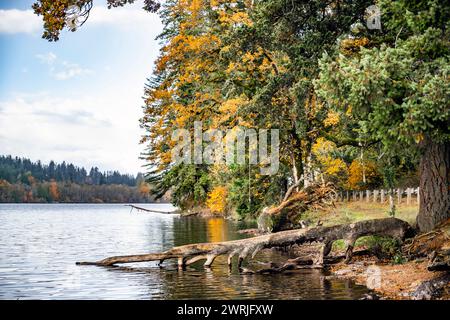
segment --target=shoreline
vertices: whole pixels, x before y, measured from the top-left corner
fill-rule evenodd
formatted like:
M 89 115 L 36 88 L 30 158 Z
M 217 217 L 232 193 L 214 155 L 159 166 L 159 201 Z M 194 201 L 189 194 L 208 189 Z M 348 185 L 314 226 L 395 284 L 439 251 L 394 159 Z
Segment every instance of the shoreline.
M 450 291 L 449 274 L 444 271 L 436 272 L 427 270 L 428 262 L 426 259 L 414 260 L 406 262 L 402 264 L 394 264 L 387 262 L 379 262 L 376 257 L 361 256 L 354 258 L 353 262 L 349 264 L 342 262 L 329 266 L 329 270 L 332 278 L 341 278 L 353 280 L 357 284 L 364 285 L 377 294 L 379 299 L 388 300 L 420 300 L 424 299 L 445 300 L 450 300 Z M 438 288 L 438 285 L 433 284 L 441 280 L 446 282 L 442 288 Z

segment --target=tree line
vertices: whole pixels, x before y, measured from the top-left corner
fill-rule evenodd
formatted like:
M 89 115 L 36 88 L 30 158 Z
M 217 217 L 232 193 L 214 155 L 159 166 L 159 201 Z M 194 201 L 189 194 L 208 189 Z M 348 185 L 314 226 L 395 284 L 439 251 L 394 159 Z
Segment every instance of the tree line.
M 71 182 L 79 184 L 105 185 L 116 184 L 122 184 L 130 186 L 135 186 L 138 180 L 142 179 L 142 173 L 135 176 L 127 174 L 122 174 L 117 171 L 112 171 L 100 172 L 99 167 L 93 167 L 88 171 L 83 167 L 78 167 L 71 163 L 63 162 L 58 164 L 51 160 L 48 164 L 42 164 L 40 160 L 33 162 L 29 159 L 25 158 L 13 157 L 10 155 L 6 156 L 0 156 L 0 178 L 12 183 L 28 183 L 31 175 L 37 182 L 54 180 L 58 182 Z
M 101 172 L 97 167 L 92 167 L 88 173 L 86 169 L 66 162 L 58 163 L 51 161 L 47 164 L 40 163 L 42 161 L 33 162 L 29 159 L 9 156 L 0 156 L 0 202 L 75 202 L 79 203 L 98 202 L 149 202 L 154 200 L 150 195 L 150 187 L 141 173 L 134 176 L 114 171 Z

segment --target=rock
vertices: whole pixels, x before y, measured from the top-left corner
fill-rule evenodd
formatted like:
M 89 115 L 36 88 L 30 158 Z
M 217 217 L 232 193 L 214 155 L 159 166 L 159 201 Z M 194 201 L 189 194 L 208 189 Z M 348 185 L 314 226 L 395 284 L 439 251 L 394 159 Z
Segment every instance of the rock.
M 361 298 L 358 300 L 380 300 L 380 297 L 374 293 L 369 293 L 367 294 L 366 294 Z
M 439 298 L 443 294 L 445 287 L 449 285 L 450 279 L 450 274 L 445 275 L 435 279 L 425 281 L 421 283 L 418 287 L 410 296 L 415 300 L 434 300 Z

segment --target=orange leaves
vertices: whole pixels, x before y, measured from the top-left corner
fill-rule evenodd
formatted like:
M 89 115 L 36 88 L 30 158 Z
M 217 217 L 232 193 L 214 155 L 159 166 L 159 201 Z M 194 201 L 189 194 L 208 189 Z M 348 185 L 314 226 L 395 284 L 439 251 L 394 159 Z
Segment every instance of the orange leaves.
M 54 180 L 53 179 L 50 183 L 49 188 L 49 192 L 50 196 L 52 199 L 52 201 L 58 201 L 60 196 L 57 184 L 58 183 Z
M 143 181 L 143 183 L 142 181 L 138 187 L 139 193 L 142 195 L 149 195 L 151 190 L 150 185 L 147 183 Z

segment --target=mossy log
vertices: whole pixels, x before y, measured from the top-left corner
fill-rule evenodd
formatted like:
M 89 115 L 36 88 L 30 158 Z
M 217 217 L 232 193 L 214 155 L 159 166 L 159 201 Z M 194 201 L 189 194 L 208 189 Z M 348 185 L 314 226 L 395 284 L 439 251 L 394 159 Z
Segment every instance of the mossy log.
M 217 256 L 228 255 L 228 264 L 231 268 L 232 257 L 237 255 L 239 268 L 241 267 L 243 260 L 249 256 L 253 258 L 260 250 L 268 248 L 281 247 L 317 242 L 321 244 L 321 249 L 315 261 L 315 265 L 322 265 L 324 260 L 331 250 L 332 244 L 335 240 L 343 239 L 347 245 L 346 257 L 347 263 L 351 259 L 355 241 L 360 237 L 370 235 L 390 236 L 402 240 L 410 229 L 409 225 L 404 221 L 394 218 L 368 220 L 349 224 L 326 227 L 318 227 L 290 230 L 244 239 L 224 242 L 191 244 L 175 247 L 164 252 L 136 255 L 116 256 L 93 262 L 77 262 L 78 265 L 88 265 L 111 266 L 116 264 L 155 261 L 163 262 L 168 259 L 178 259 L 178 267 L 184 267 L 200 260 L 206 260 L 203 266 L 210 267 Z

